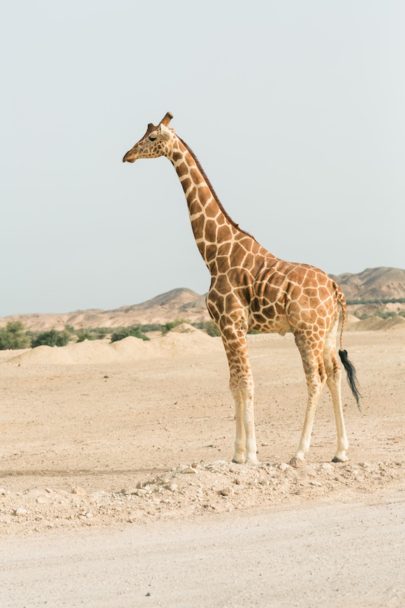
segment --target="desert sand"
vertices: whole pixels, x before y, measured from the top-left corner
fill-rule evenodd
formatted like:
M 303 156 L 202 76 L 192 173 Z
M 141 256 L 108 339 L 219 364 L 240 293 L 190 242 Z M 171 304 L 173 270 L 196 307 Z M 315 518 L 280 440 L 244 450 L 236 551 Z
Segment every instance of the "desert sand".
M 364 407 L 360 413 L 344 381 L 345 414 L 350 440 L 350 462 L 333 466 L 330 461 L 335 449 L 335 430 L 330 398 L 325 390 L 317 413 L 311 451 L 306 465 L 296 470 L 287 464 L 295 449 L 303 423 L 306 391 L 301 361 L 291 336 L 261 335 L 248 337 L 256 387 L 256 420 L 260 467 L 230 464 L 234 431 L 232 399 L 228 389 L 228 371 L 221 341 L 185 325 L 163 337 L 157 337 L 147 343 L 132 337 L 113 344 L 103 341 L 72 344 L 62 348 L 41 347 L 25 351 L 4 351 L 0 353 L 1 425 L 0 533 L 29 535 L 50 530 L 123 526 L 157 520 L 203 517 L 207 514 L 266 509 L 279 505 L 298 506 L 314 500 L 356 500 L 359 493 L 368 494 L 404 484 L 404 401 L 405 333 L 395 325 L 388 331 L 346 332 L 344 341 L 358 370 Z

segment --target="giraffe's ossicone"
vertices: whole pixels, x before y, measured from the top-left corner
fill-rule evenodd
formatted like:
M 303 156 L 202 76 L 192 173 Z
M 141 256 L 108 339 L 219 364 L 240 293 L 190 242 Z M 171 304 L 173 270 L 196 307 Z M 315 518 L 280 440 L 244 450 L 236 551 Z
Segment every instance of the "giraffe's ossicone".
M 207 296 L 207 309 L 220 330 L 230 369 L 230 386 L 235 402 L 236 434 L 233 461 L 257 463 L 257 453 L 254 422 L 254 386 L 248 355 L 246 335 L 249 330 L 281 333 L 292 332 L 301 355 L 308 388 L 308 399 L 304 425 L 297 452 L 291 462 L 295 465 L 302 461 L 309 448 L 316 406 L 322 389 L 326 382 L 332 396 L 337 432 L 337 450 L 333 460 L 339 462 L 347 460 L 348 441 L 344 423 L 341 392 L 341 378 L 340 357 L 347 372 L 352 391 L 358 403 L 359 397 L 354 368 L 342 346 L 342 336 L 346 310 L 345 298 L 339 286 L 323 271 L 306 264 L 283 261 L 269 252 L 229 217 L 194 153 L 169 125 L 173 115 L 167 113 L 158 126 L 149 123 L 146 133 L 124 156 L 123 162 L 133 162 L 138 159 L 166 156 L 174 166 L 186 196 L 191 224 L 197 246 L 211 274 L 211 283 Z M 339 318 L 341 322 L 339 357 L 336 346 Z

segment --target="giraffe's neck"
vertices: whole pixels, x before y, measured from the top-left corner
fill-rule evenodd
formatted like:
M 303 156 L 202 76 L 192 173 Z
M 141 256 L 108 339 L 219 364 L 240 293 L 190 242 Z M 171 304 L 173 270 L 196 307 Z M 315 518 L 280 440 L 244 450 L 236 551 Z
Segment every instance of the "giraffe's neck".
M 253 238 L 242 230 L 238 226 L 228 215 L 222 206 L 199 162 L 188 146 L 180 138 L 176 139 L 170 159 L 176 170 L 187 200 L 191 224 L 197 246 L 208 268 L 212 272 L 215 265 L 215 259 L 222 254 L 221 249 L 227 249 L 227 254 L 231 253 L 232 243 L 241 238 L 251 240 L 251 251 L 261 247 Z

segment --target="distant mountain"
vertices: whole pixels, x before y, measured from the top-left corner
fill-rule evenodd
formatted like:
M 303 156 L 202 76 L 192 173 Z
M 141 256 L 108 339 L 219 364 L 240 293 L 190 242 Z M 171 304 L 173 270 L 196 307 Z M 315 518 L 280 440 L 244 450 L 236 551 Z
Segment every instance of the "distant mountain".
M 44 331 L 52 328 L 63 329 L 67 324 L 77 328 L 114 327 L 128 326 L 137 324 L 164 323 L 178 319 L 184 319 L 191 322 L 204 321 L 210 319 L 205 304 L 205 296 L 185 288 L 177 288 L 141 303 L 108 310 L 91 309 L 75 311 L 70 313 L 48 314 L 38 314 L 18 315 L 0 318 L 0 326 L 4 326 L 8 321 L 20 320 L 25 326 L 33 331 Z
M 108 310 L 91 309 L 59 314 L 42 314 L 20 315 L 0 318 L 0 326 L 4 326 L 8 321 L 19 320 L 28 328 L 34 331 L 44 331 L 52 328 L 61 329 L 70 324 L 76 328 L 95 327 L 116 327 L 150 323 L 164 323 L 178 319 L 182 319 L 192 322 L 209 320 L 209 316 L 205 304 L 205 296 L 186 288 L 177 288 L 141 303 Z M 358 274 L 346 273 L 339 275 L 331 275 L 341 286 L 348 300 L 359 300 L 392 299 L 405 298 L 405 269 L 379 267 L 381 268 L 367 269 Z
M 376 268 L 370 268 L 356 274 L 348 273 L 337 275 L 331 275 L 339 284 L 342 288 L 348 300 L 366 300 L 382 299 L 386 300 L 393 299 L 405 298 L 405 269 L 394 268 L 390 267 L 378 267 Z

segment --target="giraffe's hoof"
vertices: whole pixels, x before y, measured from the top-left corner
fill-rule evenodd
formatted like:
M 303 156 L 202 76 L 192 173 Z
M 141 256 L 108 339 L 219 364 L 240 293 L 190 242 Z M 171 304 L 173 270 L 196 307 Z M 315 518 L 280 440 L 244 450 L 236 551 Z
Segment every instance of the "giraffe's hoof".
M 332 463 L 343 463 L 348 461 L 348 457 L 347 456 L 343 456 L 335 455 L 332 460 Z
M 253 465 L 258 465 L 259 463 L 259 461 L 255 455 L 253 456 L 248 456 L 246 460 L 246 464 Z
M 232 463 L 239 464 L 244 464 L 245 462 L 245 458 L 244 456 L 238 457 L 240 456 L 236 457 L 234 456 L 232 459 Z
M 298 468 L 304 465 L 305 461 L 302 459 L 295 456 L 294 457 L 290 459 L 289 464 L 291 467 Z

